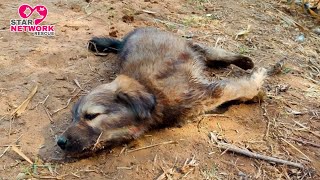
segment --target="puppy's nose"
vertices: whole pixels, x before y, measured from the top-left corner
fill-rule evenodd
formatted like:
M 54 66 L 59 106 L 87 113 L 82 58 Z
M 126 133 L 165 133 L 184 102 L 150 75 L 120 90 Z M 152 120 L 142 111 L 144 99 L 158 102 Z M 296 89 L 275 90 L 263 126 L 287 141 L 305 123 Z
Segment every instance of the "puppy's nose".
M 64 150 L 66 148 L 67 140 L 64 136 L 60 136 L 57 141 L 57 143 L 60 148 Z

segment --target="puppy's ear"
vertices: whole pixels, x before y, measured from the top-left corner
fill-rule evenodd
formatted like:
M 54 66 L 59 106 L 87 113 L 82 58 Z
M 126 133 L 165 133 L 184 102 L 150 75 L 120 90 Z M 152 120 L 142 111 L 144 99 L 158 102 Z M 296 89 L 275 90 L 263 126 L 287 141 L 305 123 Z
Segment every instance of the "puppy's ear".
M 143 120 L 151 117 L 151 114 L 155 107 L 156 103 L 155 97 L 151 94 L 147 93 L 132 92 L 128 93 L 123 92 L 119 92 L 117 95 L 117 99 L 126 104 L 130 107 L 138 118 L 139 119 Z
M 146 89 L 140 83 L 133 79 L 123 75 L 118 77 L 117 77 L 116 81 L 118 82 L 118 89 L 116 93 L 117 97 L 117 100 L 125 104 L 130 108 L 131 108 L 139 120 L 150 118 L 152 112 L 155 108 L 156 104 L 156 97 L 152 94 L 146 91 Z
M 80 109 L 79 111 L 80 104 L 83 98 L 84 97 L 80 97 L 80 99 L 74 104 L 71 113 L 72 111 L 72 116 L 73 122 L 78 122 L 80 119 Z

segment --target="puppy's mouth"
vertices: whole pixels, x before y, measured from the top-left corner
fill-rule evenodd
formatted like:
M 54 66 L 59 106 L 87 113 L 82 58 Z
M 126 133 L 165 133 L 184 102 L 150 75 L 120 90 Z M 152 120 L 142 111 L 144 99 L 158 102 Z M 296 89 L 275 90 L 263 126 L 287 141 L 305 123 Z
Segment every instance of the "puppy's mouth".
M 64 151 L 66 157 L 79 158 L 91 156 L 95 154 L 104 150 L 111 149 L 116 146 L 121 144 L 130 142 L 138 137 L 143 133 L 145 129 L 141 127 L 131 126 L 127 127 L 124 127 L 106 131 L 102 131 L 96 140 L 95 143 L 89 146 L 85 147 L 80 151 Z

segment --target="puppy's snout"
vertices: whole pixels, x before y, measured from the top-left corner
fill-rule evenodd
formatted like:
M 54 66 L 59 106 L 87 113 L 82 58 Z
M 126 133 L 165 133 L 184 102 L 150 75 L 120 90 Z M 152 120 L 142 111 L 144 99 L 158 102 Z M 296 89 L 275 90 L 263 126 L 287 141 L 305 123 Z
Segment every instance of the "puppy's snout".
M 67 143 L 68 141 L 66 137 L 62 136 L 60 136 L 57 141 L 58 146 L 63 150 L 67 149 L 66 148 Z

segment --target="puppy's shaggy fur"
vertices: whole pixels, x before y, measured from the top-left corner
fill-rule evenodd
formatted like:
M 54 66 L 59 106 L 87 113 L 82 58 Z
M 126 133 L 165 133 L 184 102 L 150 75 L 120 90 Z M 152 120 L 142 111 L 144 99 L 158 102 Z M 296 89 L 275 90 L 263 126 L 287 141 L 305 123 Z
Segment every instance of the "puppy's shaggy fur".
M 58 145 L 67 152 L 80 153 L 97 150 L 102 147 L 129 141 L 138 137 L 145 132 L 155 127 L 183 120 L 187 117 L 194 117 L 214 109 L 223 103 L 234 100 L 248 101 L 255 97 L 259 92 L 267 73 L 265 69 L 261 68 L 253 72 L 251 76 L 236 79 L 218 80 L 211 80 L 203 74 L 205 66 L 212 67 L 226 66 L 233 64 L 243 69 L 251 69 L 254 65 L 251 59 L 247 57 L 216 48 L 211 48 L 177 37 L 172 34 L 151 28 L 141 28 L 129 33 L 122 41 L 108 38 L 94 38 L 90 40 L 88 48 L 95 53 L 116 53 L 121 61 L 121 68 L 120 73 L 115 80 L 110 83 L 98 86 L 76 103 L 73 109 L 73 122 L 67 130 L 58 138 Z

